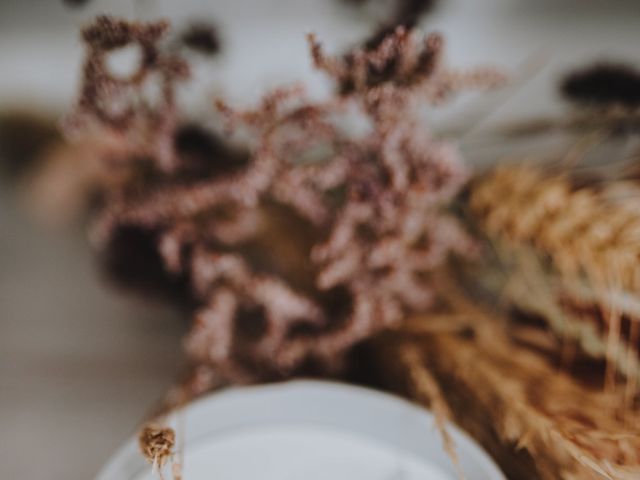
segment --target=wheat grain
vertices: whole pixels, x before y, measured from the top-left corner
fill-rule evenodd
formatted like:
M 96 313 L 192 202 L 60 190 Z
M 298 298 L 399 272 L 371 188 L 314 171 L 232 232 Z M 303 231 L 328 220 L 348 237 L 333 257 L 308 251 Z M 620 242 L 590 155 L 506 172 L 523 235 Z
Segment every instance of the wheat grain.
M 607 359 L 608 371 L 606 376 L 609 389 L 615 388 L 615 375 L 618 371 L 631 380 L 627 385 L 628 397 L 635 395 L 639 365 L 638 359 L 637 324 L 640 319 L 638 304 L 640 285 L 640 270 L 637 265 L 640 255 L 640 211 L 636 208 L 640 189 L 635 185 L 617 180 L 580 185 L 572 179 L 570 171 L 554 173 L 548 168 L 522 164 L 499 167 L 472 185 L 470 207 L 481 228 L 493 242 L 501 264 L 508 268 L 502 293 L 509 303 L 523 310 L 542 315 L 554 331 L 563 339 L 574 341 L 590 356 Z M 597 325 L 574 312 L 588 307 L 595 311 L 590 315 Z M 624 339 L 624 322 L 629 322 L 630 338 Z
M 604 392 L 595 387 L 585 385 L 566 373 L 558 372 L 544 353 L 512 341 L 498 314 L 485 311 L 478 305 L 461 305 L 450 297 L 446 302 L 454 323 L 464 316 L 466 328 L 461 332 L 431 328 L 431 315 L 416 316 L 399 331 L 376 341 L 373 349 L 388 384 L 420 399 L 415 380 L 424 372 L 434 379 L 455 419 L 494 455 L 510 478 L 543 479 L 608 479 L 625 480 L 640 477 L 640 441 L 637 404 L 625 417 L 610 407 L 624 404 L 624 391 Z M 423 362 L 412 362 L 410 366 L 401 360 L 407 350 L 414 351 Z M 444 321 L 447 312 L 441 312 L 438 317 Z
M 640 290 L 640 271 L 637 266 L 640 255 L 640 212 L 635 210 L 636 202 L 628 204 L 629 198 L 620 198 L 616 193 L 617 184 L 606 185 L 603 189 L 573 187 L 567 175 L 546 176 L 542 169 L 526 165 L 500 167 L 479 182 L 473 189 L 470 205 L 488 234 L 516 243 L 528 243 L 550 258 L 557 269 L 564 275 L 576 277 L 585 275 L 595 285 L 601 287 L 609 286 L 618 278 L 620 288 L 634 292 Z M 640 195 L 640 190 L 629 194 Z

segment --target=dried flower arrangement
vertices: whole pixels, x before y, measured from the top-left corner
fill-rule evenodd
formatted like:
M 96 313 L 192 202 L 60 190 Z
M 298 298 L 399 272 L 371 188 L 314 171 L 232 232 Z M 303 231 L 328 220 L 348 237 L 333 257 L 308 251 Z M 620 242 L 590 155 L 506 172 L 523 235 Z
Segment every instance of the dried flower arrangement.
M 336 370 L 350 347 L 380 330 L 396 326 L 407 312 L 426 310 L 432 302 L 429 274 L 446 260 L 449 253 L 473 254 L 474 244 L 446 208 L 467 177 L 453 146 L 433 138 L 417 118 L 416 102 L 439 103 L 462 88 L 492 88 L 502 77 L 490 68 L 458 73 L 445 67 L 441 59 L 442 39 L 435 34 L 424 39 L 400 26 L 373 49 L 357 49 L 343 57 L 328 57 L 313 36 L 309 40 L 315 65 L 335 80 L 338 93 L 326 101 L 309 101 L 297 87 L 272 91 L 255 111 L 235 111 L 219 100 L 218 107 L 231 126 L 246 128 L 251 142 L 249 156 L 225 154 L 197 161 L 176 146 L 181 119 L 175 103 L 175 86 L 189 75 L 180 57 L 161 48 L 167 26 L 163 23 L 132 24 L 102 16 L 82 33 L 89 49 L 78 107 L 68 122 L 69 128 L 98 128 L 117 139 L 119 150 L 110 152 L 107 161 L 122 171 L 122 181 L 106 190 L 93 232 L 94 241 L 106 250 L 124 229 L 148 232 L 167 273 L 185 280 L 200 307 L 186 342 L 187 353 L 197 366 L 189 388 L 189 396 L 210 388 L 221 379 L 243 381 L 284 376 L 303 367 Z M 298 223 L 301 238 L 289 242 L 295 269 L 271 254 L 267 231 L 276 220 Z M 140 44 L 144 53 L 140 70 L 123 80 L 106 69 L 106 54 L 130 43 Z M 154 102 L 144 97 L 147 81 L 157 76 L 161 95 Z M 364 124 L 364 133 L 343 127 L 350 115 Z
M 155 262 L 154 273 L 182 286 L 197 306 L 185 347 L 194 369 L 170 396 L 169 404 L 182 403 L 222 383 L 277 379 L 300 372 L 339 372 L 350 349 L 366 340 L 386 384 L 431 405 L 441 418 L 450 415 L 476 436 L 514 478 L 636 478 L 640 473 L 637 384 L 639 379 L 636 224 L 637 176 L 632 172 L 599 179 L 572 166 L 560 170 L 524 165 L 501 167 L 474 177 L 462 197 L 457 197 L 470 176 L 451 143 L 436 138 L 421 120 L 419 106 L 438 104 L 463 89 L 493 87 L 503 80 L 492 68 L 458 72 L 443 65 L 441 36 L 426 36 L 401 26 L 342 56 L 328 56 L 313 35 L 308 38 L 314 65 L 333 80 L 336 94 L 325 100 L 309 100 L 301 87 L 279 88 L 267 94 L 255 110 L 237 110 L 220 100 L 215 105 L 230 132 L 242 130 L 247 139 L 247 152 L 229 148 L 213 131 L 190 123 L 176 101 L 177 89 L 190 73 L 178 50 L 164 46 L 167 24 L 133 24 L 103 16 L 83 31 L 88 50 L 80 101 L 68 124 L 69 132 L 96 131 L 113 140 L 99 152 L 114 173 L 103 190 L 91 237 L 104 255 L 119 257 L 121 244 L 131 247 L 130 234 L 146 239 L 140 248 Z M 158 426 L 142 430 L 141 449 L 152 463 L 160 465 L 173 456 L 175 433 Z M 143 53 L 140 69 L 124 79 L 108 71 L 106 57 L 112 50 L 131 44 L 139 44 Z M 581 101 L 587 95 L 578 77 L 566 81 L 565 91 Z M 468 213 L 468 226 L 449 208 L 456 199 Z M 482 262 L 471 262 L 485 239 L 491 248 Z M 606 114 L 597 127 L 613 132 Z M 156 82 L 156 96 L 148 97 L 148 84 Z M 452 254 L 461 260 L 456 267 L 447 262 Z M 633 109 L 624 106 L 624 123 Z M 454 450 L 444 431 L 446 449 Z

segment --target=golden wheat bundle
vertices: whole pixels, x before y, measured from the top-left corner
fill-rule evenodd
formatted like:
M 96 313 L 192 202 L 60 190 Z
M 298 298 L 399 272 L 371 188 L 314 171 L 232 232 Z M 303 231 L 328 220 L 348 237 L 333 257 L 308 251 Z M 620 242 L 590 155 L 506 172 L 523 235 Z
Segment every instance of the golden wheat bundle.
M 590 368 L 586 376 L 559 370 L 554 353 L 519 341 L 510 334 L 507 323 L 493 312 L 489 313 L 460 295 L 454 296 L 448 293 L 449 300 L 440 312 L 411 318 L 400 331 L 379 339 L 371 348 L 387 385 L 419 400 L 433 404 L 434 388 L 426 389 L 420 377 L 434 378 L 436 383 L 436 401 L 446 402 L 455 420 L 485 446 L 497 460 L 509 478 L 528 479 L 634 479 L 640 477 L 640 417 L 637 407 L 622 409 L 617 407 L 626 403 L 622 390 L 605 391 L 591 382 L 595 372 Z
M 502 237 L 516 243 L 529 243 L 541 252 L 549 256 L 562 275 L 571 276 L 587 275 L 593 283 L 614 283 L 615 287 L 633 292 L 640 289 L 640 272 L 635 265 L 640 253 L 640 217 L 636 209 L 640 195 L 640 190 L 635 185 L 612 182 L 600 188 L 573 186 L 567 175 L 545 176 L 543 169 L 525 165 L 516 165 L 499 168 L 477 184 L 473 191 L 471 207 L 489 234 Z
M 578 178 L 569 171 L 554 172 L 549 168 L 518 164 L 498 168 L 479 179 L 472 185 L 469 205 L 474 221 L 489 239 L 496 252 L 494 265 L 501 273 L 501 278 L 489 287 L 499 294 L 509 307 L 538 316 L 556 332 L 566 348 L 578 346 L 580 351 L 592 357 L 606 359 L 609 366 L 608 383 L 611 387 L 616 372 L 628 378 L 627 392 L 630 402 L 635 394 L 638 375 L 638 340 L 640 336 L 640 272 L 638 260 L 640 256 L 640 211 L 637 207 L 640 196 L 638 185 L 629 180 L 586 181 Z

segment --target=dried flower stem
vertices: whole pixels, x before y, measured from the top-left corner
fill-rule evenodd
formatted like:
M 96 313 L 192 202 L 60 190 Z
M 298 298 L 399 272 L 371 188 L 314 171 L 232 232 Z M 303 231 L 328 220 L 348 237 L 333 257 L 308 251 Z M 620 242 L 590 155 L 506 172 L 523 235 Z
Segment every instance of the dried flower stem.
M 433 411 L 437 427 L 442 438 L 445 450 L 452 460 L 457 476 L 459 480 L 464 480 L 465 476 L 460 464 L 454 442 L 447 430 L 446 423 L 451 416 L 449 408 L 437 382 L 430 372 L 424 367 L 420 351 L 417 347 L 409 345 L 401 351 L 401 357 L 408 371 L 413 385 L 420 400 L 429 402 Z

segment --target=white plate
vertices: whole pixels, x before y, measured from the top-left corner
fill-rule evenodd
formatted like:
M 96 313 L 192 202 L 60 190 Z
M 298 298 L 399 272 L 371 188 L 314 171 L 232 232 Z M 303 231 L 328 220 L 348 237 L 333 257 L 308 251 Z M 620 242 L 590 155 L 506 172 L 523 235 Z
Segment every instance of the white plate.
M 184 480 L 356 480 L 452 480 L 456 478 L 451 460 L 445 453 L 431 413 L 402 399 L 373 390 L 336 383 L 312 381 L 295 381 L 281 384 L 230 389 L 210 395 L 190 405 L 180 414 L 185 425 Z M 504 480 L 504 476 L 490 459 L 468 436 L 453 425 L 447 427 L 452 436 L 467 480 Z M 115 455 L 98 476 L 96 480 L 146 480 L 157 479 L 139 453 L 135 439 L 132 439 Z

